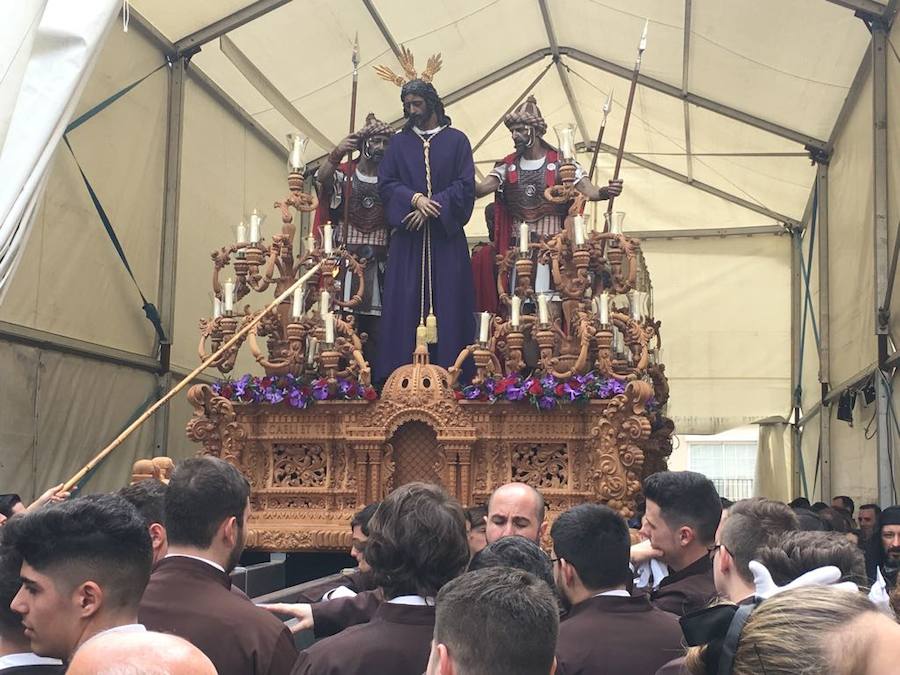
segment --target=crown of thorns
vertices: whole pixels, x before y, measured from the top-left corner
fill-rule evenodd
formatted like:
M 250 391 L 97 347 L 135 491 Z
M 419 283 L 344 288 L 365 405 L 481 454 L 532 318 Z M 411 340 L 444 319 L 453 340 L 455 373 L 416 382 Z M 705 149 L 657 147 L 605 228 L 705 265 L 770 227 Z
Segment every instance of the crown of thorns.
M 441 54 L 437 53 L 429 57 L 424 71 L 419 76 L 415 68 L 413 55 L 407 47 L 401 45 L 401 54 L 398 58 L 405 77 L 394 72 L 389 66 L 379 65 L 374 68 L 379 77 L 400 87 L 409 82 L 418 79 L 430 84 L 434 76 L 442 67 Z

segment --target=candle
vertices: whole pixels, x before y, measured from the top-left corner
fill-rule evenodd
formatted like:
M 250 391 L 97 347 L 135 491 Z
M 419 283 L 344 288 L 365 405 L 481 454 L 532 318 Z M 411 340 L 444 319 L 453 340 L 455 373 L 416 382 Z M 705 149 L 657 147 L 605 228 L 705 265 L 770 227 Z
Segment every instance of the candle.
M 574 218 L 574 238 L 576 246 L 583 246 L 585 242 L 585 231 L 584 218 L 580 215 L 576 215 Z
M 249 239 L 251 243 L 257 243 L 260 239 L 260 232 L 261 218 L 255 208 L 251 213 L 250 220 Z
M 529 250 L 529 231 L 528 224 L 524 222 L 519 225 L 519 251 L 523 254 L 527 254 Z
M 325 342 L 329 344 L 333 344 L 335 340 L 335 332 L 334 315 L 332 312 L 328 312 L 325 318 Z
M 547 298 L 545 294 L 538 295 L 539 322 L 542 324 L 549 324 L 549 310 Z
M 609 325 L 609 293 L 605 291 L 600 294 L 599 303 L 600 309 L 599 313 L 600 317 L 600 321 L 602 325 Z
M 324 225 L 324 232 L 323 237 L 324 249 L 325 255 L 331 255 L 333 243 L 332 244 L 333 230 L 333 226 L 329 223 Z
M 318 341 L 316 337 L 311 337 L 308 343 L 307 350 L 307 362 L 309 366 L 313 366 L 317 350 Z
M 213 296 L 212 301 L 213 299 L 213 318 L 217 318 L 221 317 L 222 313 L 222 304 L 218 297 Z
M 237 227 L 236 232 L 236 239 L 238 244 L 242 244 L 247 242 L 247 228 L 244 222 L 242 220 Z
M 631 318 L 635 321 L 639 321 L 641 317 L 641 307 L 640 309 L 641 296 L 640 292 L 634 290 L 628 291 L 628 299 L 631 312 Z
M 491 314 L 485 311 L 481 313 L 480 322 L 480 326 L 479 341 L 482 343 L 487 343 L 488 339 L 489 329 L 489 325 Z
M 315 239 L 311 232 L 307 238 L 307 253 L 312 253 L 315 248 Z
M 513 327 L 519 327 L 520 323 L 521 300 L 518 296 L 513 296 L 511 302 L 511 323 Z
M 293 293 L 292 316 L 295 318 L 300 318 L 303 313 L 303 298 L 305 289 L 304 285 L 302 285 L 295 289 Z
M 320 296 L 320 317 L 324 320 L 329 313 L 330 307 L 330 293 L 326 290 L 322 290 Z
M 229 277 L 224 284 L 223 292 L 224 304 L 224 309 L 225 313 L 230 313 L 233 311 L 234 293 L 234 281 Z

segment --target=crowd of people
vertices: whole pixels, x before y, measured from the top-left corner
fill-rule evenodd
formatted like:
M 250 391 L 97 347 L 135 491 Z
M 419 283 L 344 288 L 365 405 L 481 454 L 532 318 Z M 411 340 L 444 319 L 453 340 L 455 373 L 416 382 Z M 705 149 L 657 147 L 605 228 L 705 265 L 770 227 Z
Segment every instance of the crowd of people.
M 512 482 L 496 489 L 486 504 L 465 510 L 439 486 L 412 482 L 360 510 L 350 524 L 356 569 L 307 586 L 300 603 L 256 605 L 229 581 L 244 548 L 251 487 L 239 471 L 225 461 L 204 456 L 179 463 L 168 484 L 147 479 L 112 494 L 69 497 L 55 487 L 26 509 L 15 496 L 0 496 L 0 673 L 146 674 L 490 675 L 827 673 L 873 675 L 896 672 L 900 658 L 900 628 L 893 617 L 900 594 L 895 588 L 900 560 L 900 507 L 855 506 L 848 497 L 837 497 L 832 504 L 782 503 L 760 497 L 727 503 L 704 476 L 691 472 L 662 472 L 645 479 L 641 512 L 630 522 L 605 505 L 582 503 L 549 519 L 543 495 L 528 485 Z M 298 652 L 291 632 L 312 630 L 317 641 Z

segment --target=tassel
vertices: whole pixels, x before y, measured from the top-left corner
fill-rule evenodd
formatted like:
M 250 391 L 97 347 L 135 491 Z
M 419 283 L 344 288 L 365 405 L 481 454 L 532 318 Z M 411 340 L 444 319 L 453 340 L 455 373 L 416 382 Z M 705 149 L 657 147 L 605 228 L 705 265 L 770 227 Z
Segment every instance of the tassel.
M 438 342 L 437 321 L 436 315 L 432 312 L 426 318 L 425 330 L 427 344 L 435 344 Z
M 427 344 L 427 331 L 426 327 L 424 323 L 420 323 L 416 330 L 416 346 Z

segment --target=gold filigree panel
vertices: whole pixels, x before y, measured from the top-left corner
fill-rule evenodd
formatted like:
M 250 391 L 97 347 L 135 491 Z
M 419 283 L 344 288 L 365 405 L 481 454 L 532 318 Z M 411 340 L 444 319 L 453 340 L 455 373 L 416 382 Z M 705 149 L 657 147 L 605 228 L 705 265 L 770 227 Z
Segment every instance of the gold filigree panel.
M 568 452 L 565 444 L 537 444 L 528 443 L 515 445 L 512 450 L 511 473 L 511 480 L 526 483 L 538 489 L 545 488 L 556 489 L 568 487 L 569 468 L 568 463 Z
M 272 449 L 273 463 L 272 483 L 273 487 L 325 487 L 327 475 L 327 458 L 325 450 L 321 445 L 315 445 L 275 444 Z

